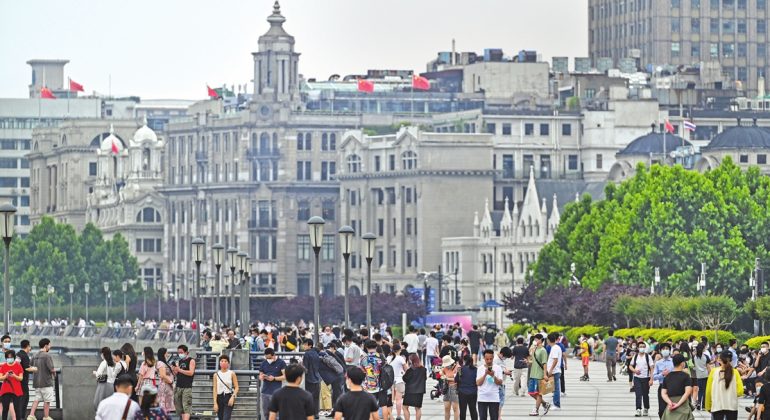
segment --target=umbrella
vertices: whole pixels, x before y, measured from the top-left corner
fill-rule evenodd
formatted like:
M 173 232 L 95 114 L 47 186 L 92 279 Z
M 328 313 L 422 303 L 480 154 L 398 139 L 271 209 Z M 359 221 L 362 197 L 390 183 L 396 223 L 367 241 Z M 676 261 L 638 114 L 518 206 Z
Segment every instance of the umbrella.
M 498 302 L 495 300 L 491 299 L 484 302 L 479 306 L 482 308 L 496 308 L 504 306 L 502 305 Z

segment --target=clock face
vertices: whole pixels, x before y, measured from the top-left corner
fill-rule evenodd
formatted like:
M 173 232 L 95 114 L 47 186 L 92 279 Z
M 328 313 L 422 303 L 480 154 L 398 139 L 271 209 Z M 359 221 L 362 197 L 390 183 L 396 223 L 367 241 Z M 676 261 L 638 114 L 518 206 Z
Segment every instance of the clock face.
M 265 105 L 263 105 L 262 107 L 261 105 L 260 112 L 261 116 L 266 117 L 270 116 L 271 110 L 269 106 Z

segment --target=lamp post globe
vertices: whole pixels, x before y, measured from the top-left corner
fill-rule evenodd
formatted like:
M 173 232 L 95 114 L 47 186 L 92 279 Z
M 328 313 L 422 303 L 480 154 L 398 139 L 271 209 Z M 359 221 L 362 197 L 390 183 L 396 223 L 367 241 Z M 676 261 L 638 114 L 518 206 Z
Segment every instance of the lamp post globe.
M 313 292 L 314 300 L 314 343 L 319 343 L 320 333 L 320 272 L 320 268 L 319 255 L 322 245 L 325 220 L 318 216 L 312 216 L 307 222 L 309 233 L 311 246 L 314 252 L 315 258 L 314 293 Z
M 362 239 L 364 242 L 364 256 L 367 262 L 367 275 L 366 298 L 366 328 L 369 329 L 372 325 L 371 302 L 371 291 L 372 287 L 371 282 L 371 267 L 375 252 L 376 237 L 373 233 L 370 232 L 363 234 Z
M 4 270 L 3 287 L 4 292 L 3 297 L 3 320 L 5 333 L 9 335 L 10 329 L 10 286 L 9 271 L 10 245 L 14 235 L 15 215 L 17 209 L 12 204 L 6 203 L 0 206 L 0 235 L 2 235 L 5 246 Z
M 36 298 L 37 286 L 33 284 L 31 287 L 32 300 L 33 306 L 33 315 L 34 321 L 37 321 L 36 304 Z
M 349 300 L 349 259 L 352 252 L 353 244 L 353 238 L 355 234 L 355 230 L 349 225 L 345 225 L 340 228 L 338 232 L 340 239 L 341 250 L 344 260 L 345 267 L 344 278 L 344 287 L 343 291 L 344 303 L 344 326 L 349 329 L 350 325 Z

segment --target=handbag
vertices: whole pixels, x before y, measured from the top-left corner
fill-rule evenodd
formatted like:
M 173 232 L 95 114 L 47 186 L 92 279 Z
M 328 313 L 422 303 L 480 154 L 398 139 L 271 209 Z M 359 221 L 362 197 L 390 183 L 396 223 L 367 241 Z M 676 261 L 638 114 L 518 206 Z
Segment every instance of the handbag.
M 553 393 L 555 389 L 554 377 L 553 376 L 549 378 L 543 378 L 539 380 L 538 385 L 538 391 L 540 395 L 547 395 Z M 536 356 L 532 356 L 545 373 L 544 365 L 539 361 Z
M 107 381 L 107 376 L 106 374 L 102 374 L 102 375 L 97 376 L 96 381 L 97 379 L 97 383 L 106 383 Z

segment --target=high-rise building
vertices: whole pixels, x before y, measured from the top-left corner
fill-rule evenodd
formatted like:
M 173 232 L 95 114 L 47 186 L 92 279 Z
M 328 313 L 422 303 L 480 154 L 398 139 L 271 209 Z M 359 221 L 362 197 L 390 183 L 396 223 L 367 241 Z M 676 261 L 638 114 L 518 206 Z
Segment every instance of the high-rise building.
M 768 21 L 767 0 L 589 0 L 589 51 L 595 67 L 606 58 L 610 59 L 616 67 L 625 57 L 638 58 L 641 67 L 651 72 L 660 67 L 698 64 L 703 62 L 718 61 L 727 75 L 733 80 L 741 82 L 741 86 L 751 94 L 756 93 L 758 76 L 767 74 L 768 32 Z

